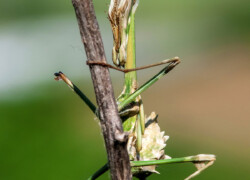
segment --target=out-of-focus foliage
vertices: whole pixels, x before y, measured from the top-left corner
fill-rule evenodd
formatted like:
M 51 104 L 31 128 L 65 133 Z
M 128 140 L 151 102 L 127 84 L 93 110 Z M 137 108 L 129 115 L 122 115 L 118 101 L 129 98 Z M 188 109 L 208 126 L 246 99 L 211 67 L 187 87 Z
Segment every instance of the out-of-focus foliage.
M 139 66 L 175 56 L 181 56 L 182 63 L 174 70 L 146 92 L 142 93 L 146 115 L 155 110 L 159 116 L 158 120 L 161 127 L 170 137 L 165 153 L 173 157 L 186 156 L 201 153 L 212 153 L 217 155 L 217 162 L 195 179 L 249 179 L 250 175 L 248 166 L 250 146 L 249 141 L 250 74 L 250 48 L 250 16 L 249 12 L 250 2 L 246 0 L 213 0 L 209 1 L 199 0 L 160 0 L 156 1 L 146 0 L 141 0 L 137 12 L 136 21 L 137 58 Z M 0 179 L 7 180 L 26 179 L 24 180 L 55 179 L 66 180 L 85 179 L 92 173 L 106 162 L 106 154 L 98 122 L 84 104 L 62 83 L 52 81 L 54 72 L 59 70 L 66 71 L 67 75 L 94 101 L 94 95 L 88 69 L 85 65 L 85 58 L 73 9 L 70 1 L 48 0 L 39 1 L 23 0 L 14 0 L 6 1 L 0 0 L 0 7 L 0 157 Z M 104 39 L 107 56 L 111 64 L 112 36 L 110 26 L 107 18 L 108 1 L 93 0 Z M 175 165 L 164 165 L 157 168 L 161 175 L 153 175 L 150 179 L 183 179 L 196 170 L 191 164 L 177 164 Z M 121 74 L 111 71 L 112 77 L 117 96 L 122 89 Z M 158 71 L 156 68 L 139 72 L 139 80 L 141 84 Z M 107 180 L 107 175 L 101 178 Z

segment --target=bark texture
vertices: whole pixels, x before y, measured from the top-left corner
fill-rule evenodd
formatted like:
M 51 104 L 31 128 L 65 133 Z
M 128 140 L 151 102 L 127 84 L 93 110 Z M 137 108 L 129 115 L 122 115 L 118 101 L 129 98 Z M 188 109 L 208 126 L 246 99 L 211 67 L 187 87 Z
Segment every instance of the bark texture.
M 112 180 L 127 180 L 132 179 L 131 171 L 128 153 L 126 148 L 127 138 L 123 131 L 122 124 L 121 120 L 118 114 L 117 105 L 115 99 L 110 76 L 108 68 L 104 66 L 98 65 L 89 65 L 92 79 L 95 91 L 97 103 L 99 108 L 99 115 L 103 134 L 107 151 Z M 97 22 L 94 10 L 92 0 L 72 0 L 73 6 L 74 6 L 82 40 L 84 46 L 88 61 L 99 61 L 106 62 L 104 48 L 99 28 L 98 22 Z

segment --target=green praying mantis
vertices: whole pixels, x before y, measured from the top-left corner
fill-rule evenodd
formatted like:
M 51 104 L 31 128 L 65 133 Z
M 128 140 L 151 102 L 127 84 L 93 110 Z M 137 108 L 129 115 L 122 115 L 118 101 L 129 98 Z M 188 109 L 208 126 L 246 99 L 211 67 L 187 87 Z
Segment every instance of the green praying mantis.
M 215 156 L 214 155 L 206 154 L 201 154 L 194 156 L 190 156 L 178 158 L 165 159 L 161 160 L 136 161 L 131 161 L 131 165 L 133 172 L 135 174 L 138 167 L 148 166 L 152 166 L 164 164 L 181 163 L 190 162 L 194 163 L 198 170 L 185 179 L 186 180 L 190 179 L 195 176 L 208 167 L 212 165 L 215 160 Z M 164 68 L 152 78 L 141 86 L 141 87 L 131 94 L 126 98 L 124 100 L 121 104 L 118 105 L 119 113 L 121 114 L 125 114 L 121 110 L 129 104 L 144 91 L 152 85 L 158 80 L 162 77 L 174 67 L 174 65 L 169 65 Z M 61 72 L 59 72 L 54 74 L 56 80 L 62 80 L 81 98 L 95 115 L 98 117 L 98 110 L 96 107 L 91 101 L 75 84 L 70 81 L 66 75 Z M 96 179 L 108 170 L 109 168 L 108 164 L 106 164 L 102 167 L 91 176 L 87 180 L 92 180 Z M 124 126 L 124 131 L 126 131 L 125 127 Z
M 138 6 L 139 0 L 111 0 L 108 16 L 111 24 L 113 35 L 114 44 L 112 52 L 112 59 L 115 66 L 98 61 L 87 61 L 87 65 L 91 66 L 96 65 L 106 66 L 124 73 L 124 88 L 117 100 L 118 111 L 123 123 L 123 130 L 128 133 L 127 149 L 129 154 L 133 176 L 134 176 L 140 179 L 144 179 L 153 173 L 158 173 L 156 170 L 156 165 L 178 163 L 190 162 L 194 163 L 198 170 L 185 179 L 187 180 L 192 178 L 208 167 L 212 165 L 215 160 L 215 156 L 208 154 L 200 154 L 195 156 L 191 156 L 178 158 L 171 158 L 165 154 L 164 150 L 168 136 L 164 136 L 164 132 L 161 132 L 157 120 L 157 115 L 153 112 L 149 117 L 145 117 L 141 94 L 180 63 L 180 59 L 176 57 L 162 61 L 158 63 L 140 67 L 136 67 L 135 36 L 135 13 Z M 98 109 L 80 89 L 73 83 L 69 79 L 66 75 L 60 72 L 54 74 L 56 80 L 62 79 L 86 104 L 98 118 Z M 160 72 L 155 75 L 140 87 L 138 87 L 137 76 L 137 71 L 148 68 L 164 64 L 167 64 Z M 90 177 L 89 180 L 96 179 L 109 169 L 108 163 L 107 163 Z

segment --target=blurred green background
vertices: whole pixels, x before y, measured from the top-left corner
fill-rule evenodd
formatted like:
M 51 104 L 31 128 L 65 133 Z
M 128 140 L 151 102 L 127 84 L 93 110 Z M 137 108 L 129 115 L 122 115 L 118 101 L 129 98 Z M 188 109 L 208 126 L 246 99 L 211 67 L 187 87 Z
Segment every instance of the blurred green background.
M 148 116 L 152 110 L 159 114 L 159 122 L 162 128 L 170 137 L 165 152 L 172 157 L 179 157 L 204 153 L 212 153 L 218 155 L 215 164 L 196 178 L 204 180 L 219 179 L 233 180 L 238 179 L 250 179 L 249 165 L 250 155 L 250 45 L 250 0 L 212 0 L 208 1 L 200 0 L 161 0 L 155 1 L 141 0 L 136 16 L 136 40 L 138 65 L 144 65 L 176 56 L 180 56 L 183 62 L 164 78 L 142 95 L 145 109 Z M 70 1 L 52 0 L 54 1 L 12 0 L 8 1 L 0 0 L 0 144 L 0 180 L 58 180 L 76 180 L 85 179 L 107 161 L 104 145 L 98 121 L 86 106 L 64 83 L 53 81 L 53 73 L 60 70 L 66 74 L 95 102 L 91 79 L 88 68 L 85 64 L 86 57 L 80 38 L 78 27 L 73 9 Z M 94 3 L 104 42 L 107 56 L 111 64 L 112 36 L 110 26 L 107 18 L 108 0 L 100 1 L 95 0 Z M 148 179 L 183 179 L 196 170 L 192 164 L 161 165 L 158 169 L 162 175 L 153 175 Z M 117 97 L 121 91 L 123 74 L 111 70 L 112 79 Z M 138 72 L 141 85 L 163 67 L 158 67 Z M 108 172 L 100 179 L 108 179 Z

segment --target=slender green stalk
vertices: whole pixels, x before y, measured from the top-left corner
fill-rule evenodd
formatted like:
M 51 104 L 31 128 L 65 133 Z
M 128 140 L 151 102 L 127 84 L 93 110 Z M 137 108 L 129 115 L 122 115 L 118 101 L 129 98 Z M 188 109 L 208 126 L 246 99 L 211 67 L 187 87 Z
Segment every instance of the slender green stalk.
M 179 64 L 180 61 L 178 59 L 178 61 L 170 63 L 169 65 L 164 68 L 157 74 L 152 78 L 144 84 L 138 89 L 133 93 L 127 97 L 118 105 L 118 109 L 119 111 L 129 104 L 134 101 L 136 97 L 137 97 L 143 92 L 151 86 L 170 71 L 178 64 Z
M 61 79 L 76 93 L 86 104 L 91 110 L 95 115 L 97 112 L 97 108 L 95 106 L 87 96 L 73 83 L 67 78 L 67 76 L 60 71 L 58 73 L 54 73 L 55 77 L 56 76 L 55 80 L 59 80 Z

